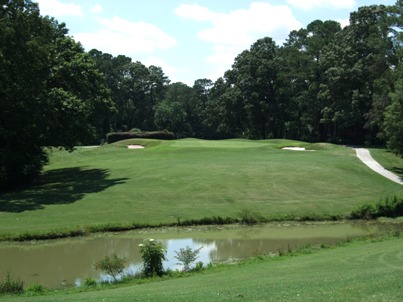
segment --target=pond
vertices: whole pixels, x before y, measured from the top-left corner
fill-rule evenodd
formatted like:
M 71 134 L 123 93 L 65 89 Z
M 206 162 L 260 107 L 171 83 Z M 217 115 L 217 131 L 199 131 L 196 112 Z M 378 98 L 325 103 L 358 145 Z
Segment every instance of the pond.
M 90 277 L 100 280 L 107 280 L 108 276 L 104 276 L 94 268 L 94 263 L 108 255 L 116 254 L 121 257 L 125 257 L 129 261 L 125 272 L 136 273 L 141 267 L 141 256 L 139 252 L 139 244 L 151 238 L 160 241 L 167 249 L 167 260 L 164 264 L 164 268 L 181 269 L 175 258 L 175 251 L 188 246 L 194 249 L 201 247 L 198 260 L 206 264 L 211 262 L 228 261 L 249 257 L 260 254 L 276 253 L 281 250 L 300 247 L 306 245 L 334 244 L 344 239 L 367 235 L 377 235 L 389 232 L 403 230 L 402 224 L 395 225 L 370 223 L 274 223 L 265 225 L 245 226 L 234 225 L 228 226 L 151 229 L 113 234 L 105 234 L 87 237 L 37 242 L 17 243 L 0 243 L 0 279 L 4 279 L 9 271 L 12 278 L 19 278 L 23 280 L 25 286 L 33 284 L 41 284 L 49 288 L 59 288 L 80 285 L 85 278 Z

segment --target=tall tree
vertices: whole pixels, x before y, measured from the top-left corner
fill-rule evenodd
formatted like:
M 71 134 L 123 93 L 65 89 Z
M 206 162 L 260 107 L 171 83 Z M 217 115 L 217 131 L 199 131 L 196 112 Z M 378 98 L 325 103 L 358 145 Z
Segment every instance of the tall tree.
M 105 112 L 111 110 L 111 104 L 101 76 L 96 71 L 91 59 L 85 55 L 80 45 L 69 38 L 65 26 L 50 18 L 40 16 L 38 5 L 29 0 L 9 0 L 1 2 L 0 11 L 0 167 L 0 191 L 27 183 L 39 174 L 48 157 L 43 146 L 56 145 L 71 149 L 74 145 L 87 142 L 93 138 L 103 121 Z
M 43 92 L 46 87 L 46 80 L 50 71 L 49 56 L 51 49 L 51 44 L 56 38 L 53 33 L 53 29 L 50 20 L 41 18 L 37 4 L 27 1 L 10 1 L 0 4 L 0 100 L 0 191 L 26 181 L 39 173 L 42 166 L 46 161 L 46 156 L 41 147 L 43 127 L 47 127 L 42 109 L 48 105 L 43 97 Z
M 136 128 L 144 130 L 153 130 L 155 126 L 154 120 L 155 106 L 163 100 L 168 85 L 170 81 L 161 68 L 156 66 L 147 67 L 140 62 L 132 62 L 131 58 L 121 55 L 115 57 L 94 49 L 89 52 L 95 60 L 98 68 L 104 75 L 108 86 L 111 91 L 112 99 L 117 109 L 117 114 L 111 117 L 112 125 L 115 131 L 127 131 Z
M 389 96 L 391 100 L 384 113 L 384 121 L 382 125 L 385 136 L 387 147 L 395 153 L 403 157 L 403 0 L 398 0 L 394 6 L 389 7 L 390 25 L 392 29 L 390 36 L 392 37 L 396 50 L 396 55 L 397 59 L 396 64 L 391 67 L 391 71 L 393 84 Z
M 403 77 L 397 81 L 394 92 L 390 94 L 392 101 L 385 111 L 385 129 L 387 140 L 387 147 L 396 154 L 397 154 L 403 157 Z
M 275 59 L 277 52 L 277 47 L 274 41 L 270 38 L 264 38 L 255 42 L 250 49 L 245 51 L 238 55 L 232 67 L 232 73 L 235 86 L 239 89 L 243 103 L 243 114 L 245 115 L 244 136 L 251 138 L 261 138 L 278 137 L 282 135 L 282 126 L 283 122 L 282 111 L 278 102 L 276 89 L 278 68 Z
M 193 89 L 195 95 L 197 99 L 194 111 L 194 116 L 192 126 L 194 133 L 195 137 L 202 138 L 207 138 L 208 136 L 204 122 L 206 114 L 206 110 L 208 102 L 210 98 L 210 93 L 213 86 L 213 82 L 208 79 L 199 79 L 194 82 Z
M 104 139 L 106 134 L 110 129 L 109 115 L 115 110 L 110 98 L 110 92 L 107 88 L 104 77 L 97 69 L 94 61 L 88 53 L 86 53 L 80 43 L 75 42 L 72 38 L 66 36 L 58 39 L 53 43 L 55 55 L 52 63 L 51 74 L 47 81 L 48 96 L 52 106 L 49 113 L 49 118 L 53 125 L 59 125 L 49 130 L 47 145 L 60 146 L 68 145 L 71 149 L 76 144 L 91 144 L 98 143 Z
M 154 121 L 158 128 L 165 129 L 174 132 L 177 137 L 190 137 L 194 136 L 193 126 L 196 122 L 196 114 L 195 110 L 197 102 L 197 98 L 193 90 L 193 88 L 181 82 L 169 84 L 164 100 L 155 107 Z
M 281 67 L 279 73 L 279 97 L 285 111 L 285 137 L 290 138 L 294 138 L 311 141 L 316 141 L 321 139 L 321 127 L 320 123 L 321 113 L 321 104 L 317 96 L 319 91 L 319 87 L 323 82 L 322 70 L 319 63 L 322 58 L 324 48 L 333 41 L 337 32 L 341 29 L 340 24 L 334 21 L 324 21 L 316 20 L 311 23 L 305 28 L 290 33 L 289 37 L 277 56 L 278 64 Z
M 325 54 L 320 63 L 324 70 L 325 81 L 320 90 L 319 97 L 325 105 L 322 111 L 322 123 L 328 128 L 327 137 L 349 142 L 362 142 L 368 134 L 365 128 L 367 113 L 372 109 L 376 80 L 382 78 L 384 74 L 388 72 L 390 65 L 395 59 L 393 52 L 393 44 L 389 35 L 387 8 L 381 4 L 367 7 L 362 7 L 356 12 L 351 13 L 349 25 L 339 32 L 334 42 L 325 49 Z
M 241 133 L 240 128 L 240 124 L 235 121 L 239 121 L 236 117 L 242 115 L 242 109 L 233 111 L 231 108 L 233 104 L 240 99 L 236 97 L 232 98 L 228 96 L 232 93 L 234 89 L 227 79 L 220 77 L 214 84 L 209 92 L 209 98 L 206 104 L 204 112 L 203 125 L 206 137 L 210 139 L 219 139 L 238 136 Z M 225 74 L 228 75 L 230 71 Z

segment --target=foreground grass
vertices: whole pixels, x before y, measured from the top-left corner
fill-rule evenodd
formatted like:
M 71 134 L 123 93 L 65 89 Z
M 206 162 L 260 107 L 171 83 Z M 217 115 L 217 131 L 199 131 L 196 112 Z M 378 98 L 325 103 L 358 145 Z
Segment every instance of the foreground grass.
M 207 141 L 191 139 L 174 141 L 132 140 L 90 149 L 80 147 L 73 153 L 56 150 L 52 151 L 49 164 L 40 182 L 32 188 L 0 196 L 0 239 L 36 234 L 54 233 L 56 237 L 62 233 L 80 234 L 82 230 L 99 230 L 106 226 L 119 226 L 173 224 L 179 221 L 202 219 L 206 217 L 238 217 L 244 209 L 259 214 L 268 219 L 283 218 L 344 216 L 359 205 L 391 195 L 402 195 L 403 187 L 388 180 L 373 172 L 358 160 L 351 149 L 329 144 L 308 144 L 301 142 L 282 140 L 249 141 L 243 140 Z M 284 146 L 303 146 L 315 152 L 300 152 L 280 150 Z M 128 144 L 144 144 L 146 149 L 136 150 L 126 149 Z
M 403 238 L 394 238 L 388 240 L 376 242 L 369 241 L 352 243 L 345 246 L 317 251 L 313 253 L 300 253 L 295 257 L 262 258 L 239 264 L 229 265 L 205 272 L 178 279 L 168 279 L 144 284 L 128 285 L 97 291 L 77 293 L 77 290 L 54 292 L 48 296 L 28 297 L 19 296 L 13 297 L 0 297 L 3 301 L 239 301 L 403 301 L 403 295 Z

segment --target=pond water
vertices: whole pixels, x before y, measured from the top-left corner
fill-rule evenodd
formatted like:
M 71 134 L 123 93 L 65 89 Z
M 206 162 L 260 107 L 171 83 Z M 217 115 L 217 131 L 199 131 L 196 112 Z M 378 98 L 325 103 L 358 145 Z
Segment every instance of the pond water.
M 280 250 L 299 247 L 306 245 L 334 244 L 345 239 L 365 235 L 377 235 L 389 232 L 403 230 L 402 225 L 395 225 L 368 223 L 281 223 L 252 226 L 229 226 L 151 229 L 113 234 L 104 234 L 95 236 L 38 242 L 18 243 L 0 243 L 0 279 L 4 279 L 8 271 L 12 278 L 19 278 L 24 281 L 24 285 L 41 284 L 49 288 L 58 288 L 79 285 L 85 278 L 90 277 L 100 280 L 105 280 L 109 276 L 104 276 L 94 268 L 94 263 L 108 255 L 115 253 L 121 257 L 125 257 L 128 261 L 126 272 L 135 273 L 141 268 L 141 256 L 139 252 L 139 244 L 151 238 L 160 241 L 167 249 L 167 260 L 164 264 L 164 268 L 178 269 L 182 268 L 174 257 L 179 249 L 188 246 L 194 249 L 201 247 L 198 260 L 206 264 L 211 262 L 226 261 L 250 257 L 259 254 L 276 253 Z

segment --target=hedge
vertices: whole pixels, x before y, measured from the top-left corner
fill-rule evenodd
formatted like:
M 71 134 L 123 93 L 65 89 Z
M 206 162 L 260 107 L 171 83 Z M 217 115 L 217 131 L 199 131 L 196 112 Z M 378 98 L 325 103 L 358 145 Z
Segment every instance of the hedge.
M 175 137 L 174 133 L 166 131 L 155 131 L 153 132 L 124 132 L 108 133 L 106 136 L 107 142 L 108 144 L 116 142 L 121 140 L 137 138 L 148 139 L 172 140 L 176 138 Z

